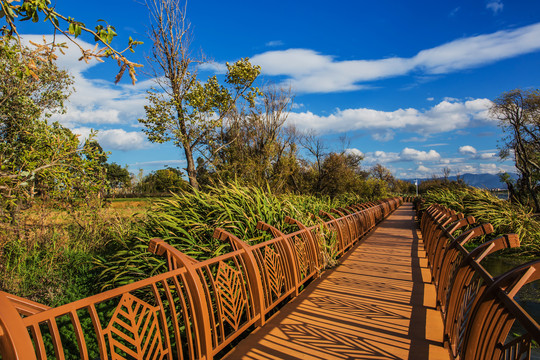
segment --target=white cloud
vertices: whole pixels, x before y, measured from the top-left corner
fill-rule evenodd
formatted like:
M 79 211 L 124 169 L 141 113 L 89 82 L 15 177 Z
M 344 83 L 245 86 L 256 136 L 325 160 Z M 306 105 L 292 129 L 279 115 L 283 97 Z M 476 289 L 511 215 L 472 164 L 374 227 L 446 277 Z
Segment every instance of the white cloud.
M 483 160 L 494 159 L 497 157 L 497 153 L 485 153 L 477 155 L 478 158 Z
M 150 82 L 146 81 L 142 84 L 136 87 L 124 86 L 116 86 L 109 82 L 101 80 L 92 80 L 86 79 L 81 73 L 73 72 L 75 92 L 69 98 L 66 107 L 66 114 L 56 114 L 52 119 L 72 128 L 82 124 L 132 124 L 137 123 L 137 119 L 144 116 L 144 107 L 147 103 L 146 96 L 146 89 L 150 87 Z
M 80 49 L 68 40 L 61 40 L 66 42 L 67 48 L 63 49 L 65 56 L 57 51 L 58 58 L 56 62 L 59 68 L 68 70 L 73 77 L 75 92 L 70 96 L 66 105 L 66 114 L 54 114 L 52 121 L 57 121 L 70 128 L 75 128 L 83 124 L 125 124 L 136 123 L 138 118 L 144 115 L 144 106 L 147 102 L 145 98 L 147 89 L 153 85 L 153 80 L 139 81 L 135 86 L 129 85 L 114 85 L 113 80 L 116 73 L 111 73 L 111 81 L 101 80 L 92 80 L 85 77 L 84 72 L 100 63 L 95 60 L 91 60 L 87 63 L 79 60 L 81 56 Z M 30 40 L 35 43 L 43 43 L 43 35 L 23 35 L 24 42 L 28 44 Z M 95 45 L 76 39 L 83 49 L 92 49 Z M 52 35 L 45 35 L 46 41 L 51 42 L 53 38 Z
M 434 97 L 429 97 L 425 100 L 430 101 L 434 101 Z
M 441 155 L 434 150 L 422 151 L 406 147 L 400 153 L 394 152 L 377 151 L 373 152 L 369 152 L 365 154 L 365 162 L 369 164 L 382 163 L 405 162 L 409 161 L 416 162 L 439 162 L 441 159 Z M 351 149 L 347 149 L 350 151 Z
M 158 160 L 142 162 L 137 162 L 130 164 L 128 164 L 128 166 L 133 167 L 149 167 L 147 166 L 153 167 L 160 166 L 162 167 L 174 165 L 183 165 L 187 162 L 185 160 L 181 160 L 176 159 L 172 160 Z
M 422 165 L 420 165 L 416 170 L 417 172 L 424 173 L 428 173 L 432 171 L 432 170 Z
M 356 156 L 365 157 L 365 154 L 361 151 L 355 148 L 348 148 L 350 149 L 346 149 L 345 152 L 347 154 L 351 154 Z
M 504 30 L 489 34 L 473 36 L 455 40 L 430 49 L 421 50 L 414 56 L 410 58 L 393 57 L 375 60 L 349 60 L 343 61 L 337 60 L 334 56 L 322 54 L 314 50 L 297 48 L 277 51 L 270 51 L 255 55 L 251 59 L 252 63 L 261 65 L 264 74 L 274 76 L 284 76 L 288 78 L 286 82 L 291 84 L 296 92 L 318 93 L 359 90 L 368 86 L 363 83 L 380 79 L 404 75 L 414 72 L 425 75 L 442 74 L 463 70 L 488 64 L 501 60 L 533 52 L 540 50 L 540 44 L 537 40 L 540 36 L 540 23 L 510 30 Z M 494 7 L 503 5 L 499 2 L 495 2 Z
M 477 151 L 474 147 L 469 145 L 467 145 L 459 147 L 458 151 L 460 154 L 469 156 L 471 158 L 481 160 L 487 160 L 496 159 L 497 157 L 497 153 L 493 152 L 489 152 L 484 151 L 481 153 Z
M 469 145 L 467 145 L 459 147 L 458 151 L 460 154 L 467 155 L 474 155 L 478 152 L 477 151 L 474 147 Z
M 441 158 L 440 154 L 434 150 L 425 151 L 421 151 L 410 148 L 405 148 L 401 151 L 400 156 L 401 160 L 420 161 L 436 161 Z
M 446 146 L 449 144 L 447 143 L 437 143 L 433 144 L 428 144 L 422 146 L 424 147 L 433 147 Z
M 496 174 L 501 172 L 496 164 L 491 163 L 489 164 L 479 164 L 479 169 L 481 173 L 485 173 Z
M 127 132 L 122 129 L 112 129 L 110 130 L 103 130 L 98 133 L 98 140 L 104 148 L 109 148 L 117 150 L 124 150 L 122 151 L 130 150 L 146 148 L 151 145 L 147 141 L 146 136 L 141 132 Z
M 501 0 L 491 0 L 486 4 L 486 8 L 492 11 L 494 15 L 498 14 L 499 12 L 503 10 L 504 5 Z
M 146 136 L 140 131 L 128 132 L 122 129 L 110 129 L 108 130 L 99 130 L 96 136 L 96 139 L 105 150 L 116 150 L 125 151 L 143 149 L 152 145 L 147 141 Z M 87 127 L 72 128 L 73 133 L 80 135 L 80 141 L 87 139 L 91 132 L 91 129 Z
M 455 102 L 443 101 L 427 110 L 418 110 L 413 108 L 403 109 L 388 112 L 364 108 L 337 110 L 332 114 L 325 116 L 316 115 L 309 111 L 303 112 L 291 112 L 288 117 L 288 122 L 303 130 L 313 129 L 321 133 L 337 133 L 355 130 L 368 130 L 376 140 L 385 141 L 392 139 L 395 131 L 406 132 L 416 132 L 422 136 L 466 128 L 492 121 L 486 114 L 492 102 L 487 99 L 477 99 L 464 102 Z
M 210 61 L 208 62 L 204 62 L 197 67 L 201 70 L 205 70 L 214 72 L 220 74 L 225 74 L 227 70 L 227 68 L 225 64 L 219 63 L 214 61 Z

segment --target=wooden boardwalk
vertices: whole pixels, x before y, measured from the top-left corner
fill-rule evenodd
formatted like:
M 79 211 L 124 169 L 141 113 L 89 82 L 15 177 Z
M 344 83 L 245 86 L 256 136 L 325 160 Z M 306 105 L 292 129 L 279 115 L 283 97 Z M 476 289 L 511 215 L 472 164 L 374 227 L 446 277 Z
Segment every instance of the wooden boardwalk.
M 431 278 L 421 240 L 417 236 L 414 223 L 414 215 L 411 204 L 404 204 L 342 259 L 340 265 L 327 272 L 313 283 L 297 298 L 287 305 L 263 327 L 259 329 L 240 342 L 225 358 L 230 359 L 389 359 L 449 359 L 448 351 L 442 347 L 443 326 L 440 312 L 435 309 L 435 288 L 429 283 Z

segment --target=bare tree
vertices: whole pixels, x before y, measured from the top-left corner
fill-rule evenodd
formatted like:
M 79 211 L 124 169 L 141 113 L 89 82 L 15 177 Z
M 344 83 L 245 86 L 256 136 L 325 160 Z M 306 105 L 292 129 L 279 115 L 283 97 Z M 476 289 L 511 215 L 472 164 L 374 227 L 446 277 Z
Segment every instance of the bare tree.
M 269 183 L 277 190 L 282 189 L 296 160 L 295 138 L 296 134 L 295 129 L 286 126 L 286 121 L 293 99 L 290 89 L 284 89 L 272 85 L 265 87 L 260 98 L 260 104 L 254 108 L 244 109 L 237 107 L 234 111 L 230 111 L 220 131 L 207 147 L 208 153 L 205 155 L 216 171 L 217 176 L 224 180 L 237 175 L 250 183 L 263 186 Z
M 370 170 L 370 176 L 373 178 L 387 182 L 390 186 L 392 186 L 395 180 L 395 179 L 390 170 L 379 163 L 375 164 Z
M 442 169 L 443 175 L 443 181 L 448 182 L 451 173 L 451 169 L 449 167 L 445 167 Z
M 322 189 L 323 165 L 325 157 L 328 155 L 328 148 L 321 138 L 316 133 L 314 130 L 309 130 L 304 134 L 300 137 L 299 141 L 302 147 L 306 149 L 314 158 L 314 164 L 316 168 L 317 179 L 315 189 L 319 193 Z
M 238 100 L 242 99 L 252 106 L 259 90 L 251 86 L 261 71 L 259 67 L 250 65 L 248 58 L 242 59 L 231 65 L 227 63 L 227 71 L 225 79 L 226 86 L 219 84 L 216 76 L 210 77 L 204 84 L 199 81 L 197 75 L 197 65 L 204 61 L 203 57 L 195 58 L 190 49 L 192 36 L 189 22 L 186 17 L 186 3 L 176 0 L 146 0 L 150 16 L 150 27 L 148 35 L 152 42 L 152 53 L 149 59 L 157 86 L 159 87 L 148 92 L 149 105 L 145 106 L 146 118 L 138 120 L 145 126 L 144 130 L 150 141 L 160 143 L 171 141 L 178 147 L 183 149 L 187 164 L 186 171 L 192 188 L 198 189 L 194 155 L 206 142 L 212 131 L 220 127 L 224 118 L 235 106 Z

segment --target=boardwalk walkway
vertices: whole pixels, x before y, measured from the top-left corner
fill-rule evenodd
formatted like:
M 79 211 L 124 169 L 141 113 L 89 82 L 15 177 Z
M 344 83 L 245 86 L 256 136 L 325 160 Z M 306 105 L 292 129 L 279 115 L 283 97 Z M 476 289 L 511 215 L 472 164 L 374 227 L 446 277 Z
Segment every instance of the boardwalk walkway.
M 442 322 L 440 313 L 434 308 L 435 302 L 434 288 L 429 283 L 430 277 L 421 241 L 416 235 L 411 204 L 404 204 L 372 233 L 344 257 L 338 267 L 328 271 L 311 285 L 297 298 L 286 306 L 264 326 L 249 336 L 227 355 L 226 359 L 419 359 L 449 359 L 448 351 L 442 347 Z

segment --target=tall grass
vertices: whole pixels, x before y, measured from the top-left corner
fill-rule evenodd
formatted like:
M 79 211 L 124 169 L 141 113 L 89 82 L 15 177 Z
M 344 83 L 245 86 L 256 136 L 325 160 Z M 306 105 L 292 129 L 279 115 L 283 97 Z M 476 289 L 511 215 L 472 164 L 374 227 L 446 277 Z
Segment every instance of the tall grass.
M 475 188 L 446 189 L 440 188 L 441 189 L 432 190 L 423 195 L 423 199 L 426 201 L 425 206 L 436 203 L 440 204 L 468 216 L 473 215 L 478 223 L 491 223 L 495 230 L 495 235 L 500 235 L 510 233 L 514 233 L 518 235 L 522 246 L 517 250 L 524 255 L 540 255 L 540 222 L 537 216 L 535 219 L 532 209 L 519 204 L 511 204 L 510 202 L 497 198 L 487 191 Z
M 142 215 L 132 215 L 136 209 L 129 206 L 87 209 L 72 213 L 60 212 L 46 206 L 28 212 L 25 219 L 16 227 L 6 224 L 0 225 L 0 289 L 51 306 L 56 306 L 92 295 L 105 289 L 130 283 L 167 270 L 163 259 L 147 251 L 150 238 L 159 237 L 196 259 L 202 260 L 222 254 L 230 250 L 227 244 L 223 244 L 212 237 L 215 228 L 221 227 L 249 243 L 256 243 L 268 240 L 271 236 L 256 229 L 257 221 L 263 221 L 279 228 L 286 233 L 297 229 L 283 222 L 287 215 L 309 226 L 323 222 L 317 216 L 320 209 L 325 211 L 364 200 L 355 195 L 348 195 L 335 198 L 285 194 L 275 195 L 267 189 L 240 186 L 236 184 L 221 184 L 202 192 L 183 193 L 153 200 L 148 209 L 148 201 L 138 201 Z M 330 265 L 336 256 L 332 251 L 335 238 L 332 234 L 323 234 L 327 261 Z
M 286 232 L 293 229 L 284 220 L 287 215 L 309 226 L 315 224 L 319 210 L 325 210 L 346 205 L 338 200 L 302 195 L 274 195 L 267 189 L 241 186 L 237 184 L 213 186 L 204 192 L 186 192 L 156 201 L 148 212 L 144 222 L 140 223 L 134 237 L 117 242 L 114 249 L 108 255 L 96 258 L 96 265 L 101 269 L 100 282 L 104 289 L 126 284 L 166 270 L 165 260 L 147 252 L 149 238 L 160 237 L 184 253 L 198 260 L 202 260 L 218 256 L 231 250 L 228 245 L 212 238 L 214 230 L 219 227 L 235 235 L 248 243 L 254 244 L 270 239 L 269 235 L 256 229 L 257 221 L 264 221 Z M 332 241 L 330 236 L 327 241 Z
M 122 219 L 110 215 L 103 209 L 86 209 L 68 214 L 58 212 L 46 206 L 31 209 L 21 217 L 20 222 L 15 225 L 5 223 L 0 225 L 0 289 L 51 306 L 55 306 L 94 294 L 98 289 L 95 280 L 97 273 L 92 263 L 94 255 L 103 252 L 109 242 L 113 239 L 124 236 L 130 226 L 130 220 Z

